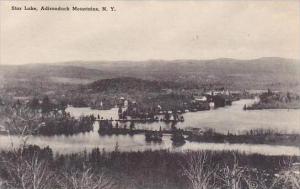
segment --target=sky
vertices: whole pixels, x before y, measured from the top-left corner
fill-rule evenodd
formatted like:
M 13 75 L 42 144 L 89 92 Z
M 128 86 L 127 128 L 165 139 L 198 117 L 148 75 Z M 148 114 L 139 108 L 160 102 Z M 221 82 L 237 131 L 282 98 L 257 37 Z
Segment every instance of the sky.
M 79 60 L 84 61 L 107 60 L 131 60 L 135 61 L 153 59 L 163 59 L 167 60 L 182 59 L 204 59 L 225 58 L 248 59 L 263 57 L 269 57 L 300 58 L 300 0 L 277 0 L 273 1 L 261 0 L 244 1 L 230 0 L 196 1 L 181 1 L 176 1 L 51 1 L 36 1 L 32 2 L 20 1 L 0 1 L 0 64 L 50 63 Z M 96 12 L 12 11 L 10 6 L 34 6 L 38 8 L 42 6 L 67 6 L 92 7 L 112 6 L 116 7 L 116 12 Z

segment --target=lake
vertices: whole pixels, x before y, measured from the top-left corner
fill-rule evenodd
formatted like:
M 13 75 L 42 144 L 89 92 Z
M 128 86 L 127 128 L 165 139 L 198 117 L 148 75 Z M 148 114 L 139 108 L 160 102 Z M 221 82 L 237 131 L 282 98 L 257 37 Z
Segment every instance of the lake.
M 295 132 L 300 134 L 300 110 L 291 109 L 289 110 L 285 109 L 261 110 L 252 110 L 244 111 L 242 107 L 246 104 L 248 105 L 253 104 L 254 100 L 248 99 L 246 100 L 241 100 L 233 102 L 232 106 L 227 106 L 223 108 L 214 109 L 209 111 L 191 112 L 185 113 L 183 114 L 185 121 L 176 123 L 176 127 L 184 129 L 189 127 L 200 128 L 214 128 L 218 132 L 227 133 L 227 131 L 238 134 L 240 132 L 246 130 L 261 128 L 268 129 L 268 128 L 273 129 L 284 132 Z M 114 118 L 112 119 L 118 119 L 118 109 L 114 108 L 110 110 L 93 110 L 89 108 L 78 108 L 70 107 L 66 109 L 72 116 L 77 117 L 84 115 L 90 115 L 92 114 L 96 116 L 99 115 L 106 119 Z M 170 129 L 172 123 L 156 122 L 151 123 L 135 123 L 135 128 L 145 128 L 153 130 L 157 130 L 161 127 L 166 129 Z
M 189 150 L 214 150 L 218 151 L 227 150 L 234 150 L 246 153 L 255 153 L 267 155 L 300 155 L 300 148 L 296 147 L 275 145 L 243 144 L 227 144 L 188 142 L 181 146 L 173 146 L 170 135 L 164 135 L 161 143 L 146 142 L 143 134 L 133 135 L 135 136 L 123 135 L 101 136 L 98 133 L 99 124 L 95 121 L 94 130 L 88 133 L 82 133 L 70 136 L 59 135 L 53 136 L 29 136 L 27 143 L 39 145 L 40 147 L 50 146 L 54 152 L 63 154 L 81 152 L 85 150 L 89 151 L 93 148 L 105 149 L 107 151 L 112 151 L 118 145 L 119 150 L 124 151 L 160 150 L 165 149 L 172 151 L 179 152 Z M 185 121 L 177 123 L 175 127 L 184 128 L 192 127 L 203 128 L 209 127 L 213 128 L 218 132 L 228 133 L 228 131 L 236 133 L 246 130 L 258 128 L 270 128 L 286 132 L 293 132 L 300 133 L 300 110 L 259 110 L 243 111 L 244 104 L 251 104 L 254 100 L 242 100 L 233 102 L 232 106 L 229 106 L 208 111 L 190 112 L 183 114 Z M 109 110 L 93 110 L 89 108 L 79 108 L 69 107 L 65 110 L 75 117 L 83 115 L 89 115 L 94 114 L 95 116 L 99 115 L 104 118 L 109 118 L 118 119 L 117 108 Z M 16 147 L 21 143 L 22 139 L 17 136 L 12 136 L 0 135 L 0 149 L 8 149 L 13 146 Z M 171 128 L 171 123 L 157 122 L 152 123 L 136 123 L 134 127 L 157 130 L 161 127 L 165 129 Z

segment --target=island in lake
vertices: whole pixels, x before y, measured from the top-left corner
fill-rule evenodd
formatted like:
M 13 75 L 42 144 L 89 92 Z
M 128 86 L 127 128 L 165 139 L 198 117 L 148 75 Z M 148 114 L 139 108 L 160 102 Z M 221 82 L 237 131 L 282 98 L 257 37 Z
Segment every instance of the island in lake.
M 250 106 L 247 107 L 247 105 L 244 106 L 244 110 L 251 110 L 270 109 L 299 109 L 300 107 L 300 98 L 298 94 L 287 92 L 286 93 L 277 91 L 276 92 L 272 92 L 269 88 L 268 91 L 263 93 L 259 95 L 258 100 L 258 101 Z

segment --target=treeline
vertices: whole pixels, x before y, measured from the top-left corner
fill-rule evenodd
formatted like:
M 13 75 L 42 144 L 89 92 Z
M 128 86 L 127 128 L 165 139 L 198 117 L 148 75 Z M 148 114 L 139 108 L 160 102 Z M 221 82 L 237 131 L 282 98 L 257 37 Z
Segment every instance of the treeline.
M 128 77 L 121 77 L 119 78 L 107 79 L 96 81 L 86 87 L 89 89 L 99 92 L 107 91 L 116 92 L 121 93 L 119 92 L 137 91 L 158 92 L 161 90 L 166 88 L 169 89 L 183 88 L 184 85 L 181 85 L 177 83 L 172 82 L 160 81 L 151 81 Z
M 70 116 L 60 116 L 62 117 L 48 118 L 40 125 L 40 126 L 34 134 L 47 135 L 59 135 L 61 134 L 70 135 L 83 132 L 88 132 L 93 130 L 93 125 L 95 118 L 92 116 L 83 116 L 78 119 L 76 119 Z
M 93 130 L 93 124 L 95 120 L 95 116 L 83 116 L 77 119 L 76 119 L 64 110 L 64 106 L 58 106 L 51 101 L 47 96 L 41 101 L 35 98 L 30 101 L 26 103 L 18 101 L 14 103 L 9 104 L 5 104 L 1 111 L 5 120 L 4 125 L 10 134 L 23 135 L 57 135 L 62 134 L 69 135 L 78 133 L 83 132 L 88 132 Z
M 300 169 L 295 166 L 300 159 L 297 157 L 252 155 L 241 154 L 234 152 L 213 152 L 207 151 L 180 153 L 172 153 L 167 151 L 119 152 L 117 144 L 114 152 L 106 152 L 97 148 L 89 152 L 76 153 L 67 155 L 58 154 L 54 155 L 51 149 L 47 147 L 42 149 L 37 146 L 27 146 L 18 150 L 1 152 L 0 170 L 1 188 L 41 188 L 45 189 L 56 188 L 73 189 L 78 188 L 100 188 L 109 189 L 113 188 L 124 189 L 155 189 L 159 188 L 164 189 L 208 189 L 212 188 L 237 189 L 243 189 L 252 188 L 254 184 L 258 188 L 289 188 L 293 189 L 300 185 L 299 175 L 293 173 Z
M 300 107 L 300 96 L 297 94 L 292 93 L 288 92 L 285 93 L 281 92 L 274 92 L 269 89 L 268 88 L 268 92 L 262 93 L 259 97 L 259 102 L 256 103 L 248 107 L 245 104 L 244 109 L 245 110 L 252 110 L 271 109 L 299 109 Z
M 230 133 L 229 130 L 227 134 L 225 134 L 216 132 L 214 129 L 207 129 L 201 132 L 189 132 L 189 136 L 186 139 L 190 141 L 203 142 L 226 143 L 224 142 L 233 143 L 237 143 L 260 144 L 270 144 L 277 145 L 275 144 L 294 146 L 300 146 L 300 135 L 298 134 L 293 134 L 280 132 L 270 129 L 251 129 L 242 133 L 238 134 Z

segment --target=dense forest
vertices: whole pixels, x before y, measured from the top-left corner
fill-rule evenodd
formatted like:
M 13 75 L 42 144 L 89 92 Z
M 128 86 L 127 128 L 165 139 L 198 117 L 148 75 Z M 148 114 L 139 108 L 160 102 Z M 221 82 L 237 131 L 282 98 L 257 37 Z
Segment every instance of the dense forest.
M 184 189 L 188 188 L 195 189 L 204 189 L 221 188 L 228 189 L 272 188 L 276 189 L 285 188 L 297 189 L 300 183 L 299 170 L 298 162 L 300 157 L 251 155 L 241 154 L 234 152 L 215 152 L 205 151 L 181 153 L 173 153 L 166 151 L 119 152 L 117 143 L 114 152 L 106 152 L 96 148 L 89 152 L 85 152 L 67 155 L 59 154 L 53 154 L 52 150 L 48 147 L 44 148 L 29 145 L 12 151 L 1 152 L 0 171 L 0 184 L 1 188 L 44 189 L 57 188 L 72 189 L 97 188 L 110 189 L 114 188 L 123 189 L 132 189 L 136 188 L 151 189 Z

